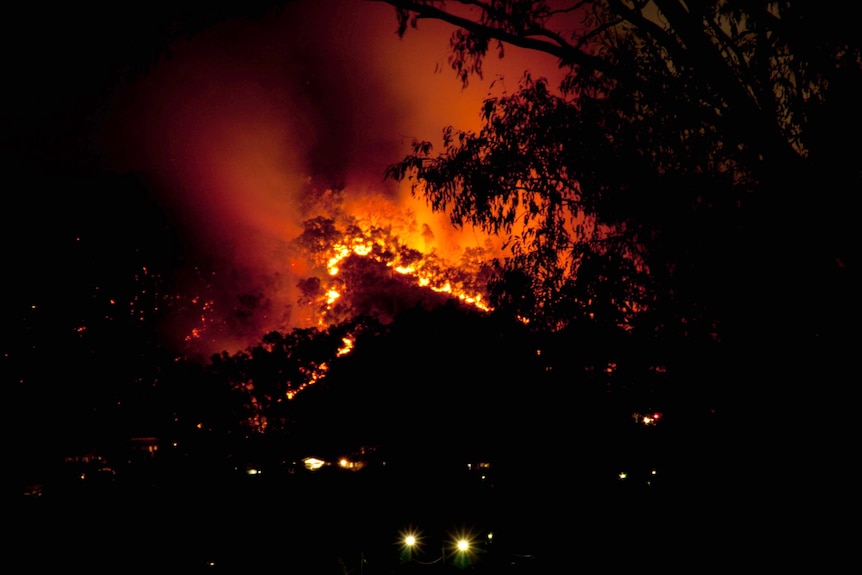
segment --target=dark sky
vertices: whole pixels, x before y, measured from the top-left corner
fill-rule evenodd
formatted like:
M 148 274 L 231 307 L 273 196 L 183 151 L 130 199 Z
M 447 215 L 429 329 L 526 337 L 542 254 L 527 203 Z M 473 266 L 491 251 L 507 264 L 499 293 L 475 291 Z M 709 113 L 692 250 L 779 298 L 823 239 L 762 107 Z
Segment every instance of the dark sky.
M 173 258 L 180 269 L 172 281 L 191 298 L 207 289 L 218 304 L 212 313 L 229 314 L 238 295 L 251 294 L 266 303 L 236 339 L 211 341 L 203 352 L 240 348 L 266 331 L 297 325 L 289 309 L 296 297 L 295 282 L 309 272 L 290 259 L 287 247 L 309 215 L 306 192 L 343 186 L 345 213 L 381 222 L 409 214 L 420 226 L 403 230 L 404 242 L 456 259 L 465 247 L 484 245 L 484 238 L 474 231 L 455 235 L 443 215 L 432 215 L 422 201 L 411 199 L 406 187 L 383 181 L 384 167 L 405 155 L 413 138 L 439 143 L 443 126 L 478 130 L 481 100 L 515 88 L 522 71 L 555 73 L 550 58 L 509 50 L 503 60 L 490 57 L 483 76 L 464 90 L 447 64 L 449 27 L 424 21 L 418 31 L 398 39 L 393 9 L 383 3 L 344 0 L 288 2 L 281 11 L 267 11 L 252 4 L 222 9 L 191 1 L 177 4 L 143 3 L 120 8 L 68 7 L 50 11 L 21 8 L 4 54 L 13 80 L 4 93 L 4 160 L 15 181 L 7 209 L 7 245 L 14 246 L 15 284 L 34 305 L 73 286 L 85 293 L 101 281 L 98 275 L 112 270 L 129 274 L 157 258 Z M 70 263 L 85 245 L 97 246 L 97 257 L 87 257 L 90 276 Z

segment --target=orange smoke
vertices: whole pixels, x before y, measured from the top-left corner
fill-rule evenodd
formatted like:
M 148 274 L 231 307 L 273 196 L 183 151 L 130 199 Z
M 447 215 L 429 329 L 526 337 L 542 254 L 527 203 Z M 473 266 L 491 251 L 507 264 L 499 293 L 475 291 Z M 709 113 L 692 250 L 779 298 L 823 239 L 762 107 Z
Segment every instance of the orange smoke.
M 203 353 L 240 350 L 268 331 L 293 328 L 298 281 L 309 272 L 308 264 L 290 256 L 289 244 L 302 230 L 309 213 L 309 189 L 343 189 L 341 210 L 367 221 L 404 221 L 399 230 L 408 246 L 426 253 L 433 250 L 454 262 L 466 247 L 487 247 L 489 238 L 474 229 L 453 230 L 445 214 L 434 214 L 422 200 L 410 197 L 408 183 L 383 182 L 384 169 L 408 153 L 413 139 L 430 140 L 440 150 L 443 126 L 479 130 L 481 102 L 489 96 L 515 90 L 523 70 L 530 69 L 534 76 L 556 74 L 552 59 L 510 49 L 503 60 L 489 56 L 484 79 L 476 79 L 464 90 L 447 64 L 450 26 L 422 21 L 419 30 L 397 38 L 394 11 L 387 5 L 357 1 L 344 3 L 339 10 L 313 3 L 288 3 L 281 17 L 259 22 L 235 21 L 224 23 L 172 46 L 172 54 L 120 95 L 107 130 L 114 166 L 146 175 L 188 244 L 196 264 L 213 271 L 206 275 L 214 293 L 212 311 L 228 328 L 200 344 Z

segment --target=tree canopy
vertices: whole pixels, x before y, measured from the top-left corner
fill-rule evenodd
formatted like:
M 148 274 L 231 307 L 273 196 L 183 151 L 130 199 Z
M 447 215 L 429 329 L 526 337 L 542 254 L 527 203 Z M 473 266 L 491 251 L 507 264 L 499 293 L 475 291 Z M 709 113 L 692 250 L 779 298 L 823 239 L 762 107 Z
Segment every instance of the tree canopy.
M 450 65 L 464 84 L 482 77 L 482 63 L 493 46 L 503 55 L 506 44 L 536 50 L 556 57 L 565 75 L 559 87 L 526 73 L 517 93 L 488 99 L 481 111 L 484 127 L 477 133 L 445 127 L 443 151 L 432 150 L 428 142 L 415 142 L 413 153 L 389 168 L 388 177 L 413 180 L 414 194 L 421 194 L 434 209 L 448 211 L 454 225 L 471 223 L 508 236 L 512 250 L 501 278 L 526 274 L 532 297 L 519 299 L 542 326 L 559 329 L 578 316 L 604 314 L 606 321 L 629 324 L 637 311 L 660 311 L 662 329 L 720 339 L 750 332 L 751 326 L 793 327 L 793 334 L 809 340 L 842 333 L 841 297 L 849 294 L 849 271 L 857 259 L 849 234 L 852 194 L 860 188 L 859 106 L 862 50 L 852 26 L 834 10 L 799 2 L 738 2 L 729 0 L 689 3 L 674 0 L 632 1 L 604 0 L 579 2 L 384 0 L 394 6 L 400 35 L 432 18 L 452 24 Z M 516 298 L 502 281 L 496 290 L 501 304 Z

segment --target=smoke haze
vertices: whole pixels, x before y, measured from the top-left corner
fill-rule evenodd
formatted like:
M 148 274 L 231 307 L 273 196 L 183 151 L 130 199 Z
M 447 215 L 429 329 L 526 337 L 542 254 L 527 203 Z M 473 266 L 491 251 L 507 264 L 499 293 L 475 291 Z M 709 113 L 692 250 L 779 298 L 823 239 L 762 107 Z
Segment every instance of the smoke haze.
M 310 269 L 291 254 L 290 242 L 303 231 L 303 222 L 316 214 L 317 194 L 332 188 L 343 190 L 341 210 L 367 220 L 416 219 L 413 225 L 402 228 L 411 247 L 455 260 L 465 247 L 485 245 L 486 237 L 474 230 L 456 232 L 443 214 L 432 214 L 423 201 L 411 198 L 407 185 L 383 180 L 383 170 L 409 152 L 412 139 L 429 140 L 440 150 L 442 127 L 478 130 L 481 101 L 515 88 L 523 70 L 554 72 L 551 60 L 531 61 L 528 55 L 509 50 L 502 61 L 490 54 L 484 79 L 476 79 L 464 90 L 447 64 L 449 27 L 429 22 L 399 40 L 392 7 L 372 2 L 299 3 L 287 4 L 279 17 L 258 21 L 238 20 L 222 23 L 171 46 L 171 55 L 133 83 L 115 102 L 103 135 L 113 168 L 141 173 L 153 182 L 157 195 L 212 284 L 215 312 L 226 327 L 205 352 L 241 349 L 268 331 L 300 325 L 294 309 L 298 282 Z

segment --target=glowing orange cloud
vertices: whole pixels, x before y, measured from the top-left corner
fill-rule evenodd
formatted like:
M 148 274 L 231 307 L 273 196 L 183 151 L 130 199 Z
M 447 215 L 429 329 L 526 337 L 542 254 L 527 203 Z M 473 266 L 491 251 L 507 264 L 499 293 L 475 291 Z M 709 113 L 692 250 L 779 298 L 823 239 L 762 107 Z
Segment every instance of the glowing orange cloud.
M 309 216 L 306 194 L 312 187 L 344 189 L 342 210 L 367 219 L 407 218 L 417 224 L 403 231 L 410 246 L 424 252 L 434 249 L 452 261 L 464 247 L 486 246 L 489 239 L 475 230 L 454 231 L 445 214 L 433 214 L 421 199 L 410 198 L 408 185 L 382 181 L 386 166 L 403 158 L 415 138 L 442 145 L 442 127 L 479 130 L 481 102 L 489 96 L 515 90 L 523 70 L 530 69 L 534 75 L 552 75 L 557 72 L 552 59 L 512 49 L 502 61 L 491 55 L 485 65 L 486 75 L 463 90 L 447 62 L 450 26 L 422 21 L 420 30 L 398 39 L 392 7 L 365 2 L 347 3 L 337 11 L 303 2 L 287 4 L 281 17 L 265 21 L 229 21 L 172 46 L 172 54 L 118 97 L 107 131 L 116 167 L 147 175 L 197 260 L 215 268 L 215 276 L 209 276 L 218 293 L 212 309 L 234 322 L 221 339 L 207 342 L 213 352 L 228 348 L 240 349 L 267 331 L 290 329 L 298 282 L 309 270 L 307 264 L 291 256 L 287 247 Z M 237 313 L 236 298 L 251 293 L 259 307 Z

